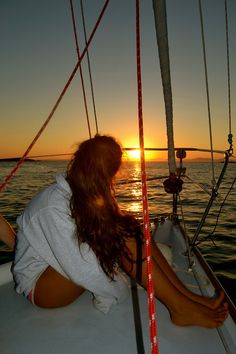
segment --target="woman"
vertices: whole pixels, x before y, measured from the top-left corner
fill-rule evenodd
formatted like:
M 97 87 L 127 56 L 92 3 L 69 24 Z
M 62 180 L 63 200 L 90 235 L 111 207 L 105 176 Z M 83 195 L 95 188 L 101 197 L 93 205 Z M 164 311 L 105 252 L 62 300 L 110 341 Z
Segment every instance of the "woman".
M 136 279 L 137 269 L 141 265 L 141 274 L 140 285 L 146 288 L 146 261 L 140 226 L 134 217 L 121 212 L 114 196 L 113 180 L 120 167 L 122 158 L 122 149 L 113 137 L 96 135 L 95 137 L 81 143 L 68 167 L 66 176 L 59 175 L 56 179 L 56 183 L 41 191 L 26 208 L 24 212 L 17 220 L 18 226 L 17 239 L 13 272 L 16 284 L 16 291 L 24 294 L 31 302 L 40 307 L 49 308 L 64 306 L 71 303 L 81 295 L 85 289 L 93 293 L 95 306 L 106 313 L 113 304 L 126 298 L 128 286 L 126 281 L 119 269 Z M 212 328 L 222 325 L 228 313 L 227 305 L 223 300 L 224 296 L 222 292 L 217 299 L 212 299 L 200 296 L 191 292 L 182 284 L 156 246 L 152 241 L 153 273 L 155 296 L 168 308 L 171 319 L 176 325 L 196 325 Z M 0 238 L 13 247 L 14 232 L 4 219 L 0 219 Z M 142 251 L 142 257 L 136 255 L 139 247 Z

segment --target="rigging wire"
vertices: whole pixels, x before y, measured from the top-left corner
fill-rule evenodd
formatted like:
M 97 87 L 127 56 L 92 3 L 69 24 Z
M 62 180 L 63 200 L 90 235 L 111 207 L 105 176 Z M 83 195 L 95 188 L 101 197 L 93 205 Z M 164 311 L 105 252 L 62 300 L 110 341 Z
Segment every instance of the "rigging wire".
M 192 255 L 192 250 L 190 246 L 189 239 L 187 231 L 186 223 L 185 221 L 183 208 L 183 204 L 181 200 L 180 195 L 178 195 L 179 199 L 179 201 L 178 205 L 180 205 L 181 211 L 181 215 L 182 219 L 181 222 L 183 225 L 185 239 L 186 249 L 187 247 L 186 254 L 188 257 L 189 266 L 189 270 L 193 270 L 194 263 Z M 216 245 L 213 239 L 209 234 L 209 236 L 214 246 L 216 247 Z M 195 243 L 195 246 L 197 246 L 202 242 L 200 241 L 199 241 Z M 192 179 L 191 181 L 193 183 L 194 183 Z
M 211 196 L 212 192 L 211 192 L 201 183 L 195 182 L 191 177 L 186 174 L 186 175 L 183 176 L 186 178 L 191 182 L 196 185 L 201 189 L 207 194 Z
M 233 188 L 234 184 L 236 180 L 236 177 L 235 177 L 228 191 L 225 196 L 225 197 L 220 206 L 217 216 L 214 228 L 213 227 L 213 231 L 206 237 L 210 237 L 214 234 L 217 227 L 220 215 L 222 211 L 224 205 L 229 195 Z
M 179 192 L 177 196 L 178 200 L 178 204 L 180 207 L 181 211 L 181 215 L 182 219 L 181 222 L 183 226 L 183 231 L 185 241 L 186 249 L 186 254 L 188 258 L 189 270 L 192 270 L 193 268 L 194 263 L 190 246 L 187 230 L 184 214 L 182 201 Z
M 59 96 L 49 115 L 44 123 L 32 141 L 23 155 L 17 163 L 15 167 L 11 170 L 10 174 L 6 177 L 4 181 L 0 187 L 0 193 L 5 188 L 8 182 L 13 176 L 19 168 L 23 163 L 31 150 L 43 132 L 53 116 L 61 101 L 72 81 L 82 61 L 84 56 L 86 53 L 99 25 L 104 14 L 110 0 L 106 0 L 97 20 L 88 40 L 88 41 L 82 53 L 71 74 Z
M 151 238 L 149 224 L 148 201 L 147 192 L 145 159 L 144 146 L 143 114 L 142 111 L 142 78 L 141 71 L 140 36 L 140 17 L 139 0 L 136 0 L 136 49 L 137 71 L 137 80 L 138 102 L 138 111 L 139 133 L 140 154 L 141 162 L 142 195 L 143 207 L 144 232 L 145 242 L 146 257 L 147 289 L 148 299 L 149 321 L 151 348 L 151 354 L 158 354 L 157 335 L 156 313 L 155 306 L 154 283 L 153 285 L 152 268 L 151 243 Z
M 230 80 L 230 72 L 229 55 L 229 44 L 228 27 L 228 17 L 227 4 L 227 0 L 225 0 L 225 17 L 226 35 L 227 59 L 227 69 L 228 87 L 228 94 L 229 114 L 229 134 L 231 134 L 231 97 Z
M 211 118 L 210 99 L 209 94 L 208 75 L 207 68 L 206 53 L 205 40 L 204 33 L 203 16 L 202 11 L 201 0 L 199 0 L 199 12 L 200 16 L 201 32 L 202 43 L 203 51 L 204 66 L 205 74 L 205 78 L 206 90 L 207 98 L 208 118 L 209 130 L 210 140 L 211 156 L 212 176 L 212 183 L 214 187 L 216 183 L 215 180 L 214 165 L 213 148 L 212 129 Z
M 60 156 L 73 155 L 73 153 L 60 153 L 56 154 L 52 154 L 36 155 L 27 155 L 27 158 L 33 158 L 52 157 Z M 206 149 L 190 148 L 183 148 L 187 151 L 193 151 L 210 152 L 211 150 Z M 147 151 L 166 151 L 169 149 L 165 148 L 146 148 L 145 146 L 144 150 Z M 1 158 L 0 160 L 2 160 L 7 159 L 5 160 L 14 159 L 19 159 L 21 158 L 17 156 L 15 157 L 9 157 Z M 124 147 L 123 149 L 124 151 L 128 151 L 137 150 L 137 147 L 131 148 Z M 224 154 L 225 156 L 225 150 L 213 150 L 213 152 L 220 154 Z M 180 148 L 175 148 L 175 150 L 178 150 Z M 236 156 L 232 155 L 231 156 L 235 158 Z
M 140 183 L 143 181 L 140 179 L 134 179 L 132 180 L 123 180 L 119 182 L 117 182 L 117 185 L 129 184 Z M 146 181 L 160 180 L 165 179 L 168 177 L 167 175 L 165 176 L 158 176 L 154 177 L 146 178 Z
M 229 40 L 228 21 L 228 15 L 227 4 L 227 0 L 225 0 L 225 18 L 226 36 L 226 41 L 227 59 L 227 70 L 228 88 L 228 106 L 229 124 L 229 128 L 228 141 L 230 145 L 230 150 L 232 150 L 233 142 L 232 128 L 231 121 L 231 92 L 230 73 L 230 68 L 229 49 Z
M 95 102 L 94 88 L 93 85 L 92 74 L 90 58 L 89 51 L 87 51 L 86 55 L 89 74 L 91 94 L 92 96 L 92 100 L 94 115 L 96 130 L 97 135 L 99 131 L 98 128 L 98 124 L 96 107 Z M 87 46 L 87 35 L 85 19 L 83 5 L 83 0 L 80 0 L 80 4 L 82 19 L 84 35 L 85 43 Z
M 86 114 L 88 129 L 90 139 L 92 137 L 88 111 L 87 101 L 86 96 L 85 88 L 83 76 L 82 65 L 80 65 L 79 69 L 83 95 L 84 105 Z M 70 6 L 72 19 L 74 35 L 75 40 L 76 50 L 78 58 L 79 61 L 80 59 L 80 52 L 79 48 L 77 32 L 75 19 L 73 3 L 73 0 L 70 0 Z
M 192 247 L 196 243 L 198 236 L 208 214 L 213 202 L 218 194 L 218 190 L 223 179 L 229 161 L 229 157 L 231 157 L 233 152 L 232 145 L 232 135 L 233 134 L 229 133 L 228 138 L 228 142 L 230 143 L 230 147 L 225 153 L 225 160 L 223 168 L 219 177 L 216 183 L 215 179 L 213 175 L 213 180 L 214 184 L 212 190 L 212 194 L 209 201 L 205 211 L 199 224 L 192 241 Z M 207 94 L 208 109 L 209 123 L 210 131 L 211 149 L 212 147 L 212 143 L 211 120 L 210 113 L 209 94 L 208 85 L 207 72 L 206 59 L 205 42 L 204 37 L 203 20 L 201 4 L 201 0 L 199 0 L 199 8 L 201 23 L 201 27 L 202 39 L 204 59 L 205 74 Z M 228 33 L 228 23 L 227 8 L 227 4 L 225 0 L 225 12 L 226 32 L 227 52 L 228 86 L 229 108 L 229 128 L 231 132 L 231 110 L 230 89 L 229 65 L 229 56 Z M 214 172 L 213 155 L 213 148 L 211 153 L 212 157 L 212 172 Z M 216 224 L 216 226 L 218 222 L 218 218 Z

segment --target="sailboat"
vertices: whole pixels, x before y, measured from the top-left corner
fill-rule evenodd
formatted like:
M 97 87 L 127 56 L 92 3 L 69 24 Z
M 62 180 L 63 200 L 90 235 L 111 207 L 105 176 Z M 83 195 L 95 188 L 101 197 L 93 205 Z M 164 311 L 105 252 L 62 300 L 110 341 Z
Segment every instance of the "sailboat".
M 187 327 L 178 327 L 171 322 L 168 311 L 158 300 L 154 300 L 157 320 L 157 333 L 150 334 L 150 324 L 151 320 L 147 301 L 147 292 L 130 280 L 130 295 L 124 302 L 113 307 L 108 314 L 104 315 L 91 306 L 91 295 L 86 291 L 79 300 L 64 308 L 45 310 L 34 307 L 24 298 L 17 295 L 14 291 L 14 284 L 10 269 L 12 263 L 7 263 L 0 266 L 0 309 L 2 325 L 0 329 L 1 347 L 1 353 L 5 354 L 50 353 L 97 353 L 131 354 L 136 353 L 157 353 L 157 348 L 160 354 L 176 353 L 183 354 L 196 353 L 207 354 L 211 352 L 217 354 L 236 353 L 236 310 L 234 304 L 205 261 L 196 245 L 196 241 L 217 193 L 226 170 L 229 158 L 233 154 L 232 141 L 229 137 L 229 147 L 225 152 L 225 161 L 220 175 L 213 187 L 208 204 L 193 238 L 190 241 L 178 214 L 178 199 L 182 186 L 184 170 L 182 163 L 187 149 L 177 149 L 177 155 L 180 160 L 180 169 L 176 168 L 172 121 L 173 117 L 166 15 L 166 6 L 164 0 L 153 0 L 153 6 L 156 26 L 167 120 L 168 142 L 168 157 L 170 176 L 164 180 L 164 185 L 167 193 L 173 194 L 173 212 L 167 217 L 159 217 L 152 226 L 152 236 L 158 244 L 165 257 L 184 283 L 193 288 L 196 293 L 211 297 L 219 290 L 223 290 L 229 307 L 229 316 L 220 328 L 210 329 L 195 326 Z M 2 186 L 2 189 L 27 157 L 33 145 L 49 122 L 53 114 L 60 102 L 66 89 L 64 89 L 43 126 L 23 156 Z M 87 42 L 87 47 L 78 58 L 78 62 L 67 83 L 68 87 L 80 65 L 93 38 L 93 32 Z M 142 130 L 141 132 L 141 166 L 145 169 L 144 145 L 142 145 Z M 109 2 L 105 1 L 103 12 Z M 148 228 L 150 234 L 149 220 L 147 218 Z M 156 337 L 155 348 L 152 341 Z M 139 119 L 143 118 L 140 111 Z M 137 0 L 137 13 L 139 8 Z

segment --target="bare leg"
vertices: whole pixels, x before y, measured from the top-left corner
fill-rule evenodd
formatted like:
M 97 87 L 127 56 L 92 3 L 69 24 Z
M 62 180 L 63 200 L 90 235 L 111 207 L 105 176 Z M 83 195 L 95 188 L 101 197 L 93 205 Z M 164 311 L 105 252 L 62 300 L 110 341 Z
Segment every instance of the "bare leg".
M 183 326 L 190 325 L 197 325 L 210 328 L 214 328 L 221 325 L 227 316 L 228 310 L 225 304 L 219 305 L 217 309 L 211 309 L 194 301 L 182 293 L 169 279 L 158 265 L 154 258 L 153 261 L 153 275 L 155 296 L 168 308 L 172 320 L 175 324 Z M 130 263 L 127 259 L 123 259 L 123 267 L 131 276 L 135 278 L 136 270 L 136 266 L 134 263 L 132 268 Z M 146 261 L 143 261 L 142 266 L 142 279 L 141 284 L 145 289 L 147 284 L 146 273 Z M 134 257 L 134 260 L 136 257 L 136 242 L 133 240 L 128 240 L 127 245 Z
M 14 231 L 9 223 L 0 215 L 0 241 L 4 242 L 11 250 L 14 250 L 15 247 L 16 237 L 15 231 Z
M 200 296 L 192 294 L 178 279 L 156 246 L 153 246 L 153 253 L 154 265 L 153 269 L 155 293 L 156 297 L 166 305 L 170 312 L 171 316 L 173 322 L 179 325 L 189 325 L 194 324 L 212 328 L 221 325 L 227 315 L 227 308 L 219 302 L 214 311 L 205 304 L 200 302 Z M 65 306 L 72 302 L 82 294 L 84 289 L 78 286 L 58 273 L 53 268 L 48 267 L 38 280 L 35 288 L 34 297 L 35 304 L 41 307 L 50 308 Z M 15 246 L 15 232 L 4 218 L 0 216 L 0 240 L 7 244 L 13 250 Z M 135 278 L 136 270 L 135 264 L 131 272 L 131 266 L 129 261 L 123 259 L 124 268 L 129 274 Z M 136 241 L 129 241 L 127 244 L 136 260 Z M 142 267 L 142 271 L 143 277 L 141 283 L 142 287 L 146 287 L 146 262 L 144 261 Z
M 85 290 L 85 289 L 77 285 L 57 272 L 51 267 L 49 266 L 41 276 L 38 280 L 36 286 L 34 290 L 34 302 L 37 306 L 45 308 L 54 308 L 66 306 L 76 300 Z
M 34 301 L 37 306 L 45 308 L 53 308 L 65 306 L 71 303 L 77 299 L 85 290 L 81 287 L 80 287 L 61 275 L 49 266 L 41 276 L 38 280 L 36 286 L 34 290 Z M 0 240 L 6 244 L 13 251 L 15 247 L 16 235 L 14 231 L 8 222 L 0 215 Z
M 161 252 L 156 245 L 155 241 L 153 239 L 152 241 L 152 255 L 156 262 L 163 272 L 169 279 L 177 289 L 187 297 L 194 301 L 199 303 L 212 309 L 214 309 L 218 307 L 222 302 L 224 298 L 224 294 L 225 293 L 221 292 L 218 298 L 212 299 L 207 297 L 201 296 L 192 292 L 181 282 L 164 257 Z

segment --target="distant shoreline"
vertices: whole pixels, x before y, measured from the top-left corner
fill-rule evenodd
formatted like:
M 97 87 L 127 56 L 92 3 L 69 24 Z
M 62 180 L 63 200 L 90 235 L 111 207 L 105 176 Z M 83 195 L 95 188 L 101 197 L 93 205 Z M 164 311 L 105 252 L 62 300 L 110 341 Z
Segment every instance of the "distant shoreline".
M 21 160 L 21 158 L 0 158 L 0 162 L 17 162 Z M 30 159 L 26 159 L 23 161 L 34 162 L 38 160 Z

